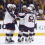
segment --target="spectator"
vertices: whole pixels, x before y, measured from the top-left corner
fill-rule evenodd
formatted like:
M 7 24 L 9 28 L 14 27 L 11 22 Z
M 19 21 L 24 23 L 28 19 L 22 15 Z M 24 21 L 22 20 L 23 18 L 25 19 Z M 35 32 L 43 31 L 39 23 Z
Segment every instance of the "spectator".
M 11 3 L 18 4 L 19 4 L 20 0 L 12 0 Z
M 27 5 L 27 0 L 23 0 L 23 5 Z
M 0 4 L 3 5 L 4 4 L 3 0 L 0 0 Z
M 8 3 L 13 3 L 13 0 L 7 0 L 9 1 L 6 3 L 10 4 Z
M 19 0 L 19 4 L 23 4 L 23 0 Z
M 37 2 L 37 0 L 34 0 L 34 2 Z
M 33 0 L 27 0 L 27 4 L 33 4 Z
M 42 19 L 45 20 L 45 11 L 42 15 Z
M 43 11 L 42 6 L 39 10 L 39 15 L 40 15 L 39 19 L 41 20 L 42 19 L 42 15 L 44 10 Z
M 0 4 L 0 20 L 3 20 L 3 15 L 4 15 L 3 11 L 4 9 L 3 5 Z
M 4 8 L 7 8 L 7 4 L 12 3 L 13 3 L 12 0 L 4 0 Z
M 43 0 L 39 2 L 42 4 L 40 5 L 44 5 L 45 1 Z
M 45 10 L 45 5 L 44 7 L 44 12 Z
M 37 5 L 35 6 L 39 6 L 39 0 L 37 0 L 37 2 L 33 3 Z
M 42 6 L 39 10 L 39 14 L 42 15 L 44 10 L 43 11 Z
M 40 6 L 39 0 L 35 1 L 37 2 L 34 2 L 36 8 L 38 11 L 39 4 Z

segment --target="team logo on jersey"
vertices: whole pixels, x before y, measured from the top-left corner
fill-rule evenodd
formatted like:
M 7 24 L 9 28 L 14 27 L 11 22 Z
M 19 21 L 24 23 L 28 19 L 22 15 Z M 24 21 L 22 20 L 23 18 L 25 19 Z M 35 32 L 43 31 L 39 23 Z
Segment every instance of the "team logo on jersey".
M 31 22 L 34 22 L 34 17 L 33 16 L 29 16 L 29 20 L 27 21 Z

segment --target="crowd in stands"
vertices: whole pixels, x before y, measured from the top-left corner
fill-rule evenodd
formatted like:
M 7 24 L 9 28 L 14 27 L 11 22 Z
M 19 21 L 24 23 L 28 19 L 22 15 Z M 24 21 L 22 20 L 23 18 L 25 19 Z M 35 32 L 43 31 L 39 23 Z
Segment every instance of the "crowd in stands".
M 3 14 L 4 6 L 4 0 L 0 0 L 0 20 L 3 20 L 4 12 Z
M 39 13 L 40 17 L 38 18 L 41 19 L 45 20 L 45 0 L 34 0 L 34 4 L 36 8 Z
M 39 18 L 37 19 L 44 20 L 45 20 L 45 0 L 0 0 L 0 12 L 3 12 L 3 9 L 8 7 L 5 6 L 10 3 L 15 4 L 16 4 L 17 8 L 17 10 L 18 8 L 20 12 L 21 10 L 23 5 L 29 6 L 29 4 L 34 4 L 36 9 L 37 10 L 39 14 Z M 1 13 L 0 16 L 2 15 Z M 1 8 L 2 8 L 2 9 L 1 10 Z M 1 20 L 1 19 L 0 18 L 0 20 Z

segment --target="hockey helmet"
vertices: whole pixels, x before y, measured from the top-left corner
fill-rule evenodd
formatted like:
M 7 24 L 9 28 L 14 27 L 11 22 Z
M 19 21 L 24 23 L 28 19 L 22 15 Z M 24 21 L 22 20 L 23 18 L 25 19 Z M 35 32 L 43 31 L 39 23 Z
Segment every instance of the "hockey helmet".
M 17 5 L 13 4 L 13 8 L 16 8 L 16 6 Z
M 26 4 L 25 6 L 24 4 L 22 8 L 27 8 Z
M 34 7 L 34 5 L 32 4 L 30 4 L 29 7 Z
M 8 4 L 7 7 L 8 8 L 12 6 L 12 4 Z
M 31 11 L 33 9 L 30 7 L 26 8 Z

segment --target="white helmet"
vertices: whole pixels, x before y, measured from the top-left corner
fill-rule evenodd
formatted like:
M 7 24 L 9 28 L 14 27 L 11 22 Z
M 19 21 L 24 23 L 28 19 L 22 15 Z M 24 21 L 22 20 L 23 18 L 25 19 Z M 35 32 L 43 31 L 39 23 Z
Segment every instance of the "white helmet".
M 29 7 L 34 7 L 34 5 L 32 4 L 30 4 Z
M 30 9 L 30 7 L 27 7 L 27 9 Z
M 25 6 L 24 4 L 22 8 L 27 8 L 26 4 Z
M 8 4 L 7 7 L 8 8 L 12 6 L 12 4 Z
M 16 5 L 14 4 L 13 4 L 13 9 L 15 7 L 16 9 Z
M 31 12 L 32 8 L 30 7 L 26 8 L 29 9 Z

